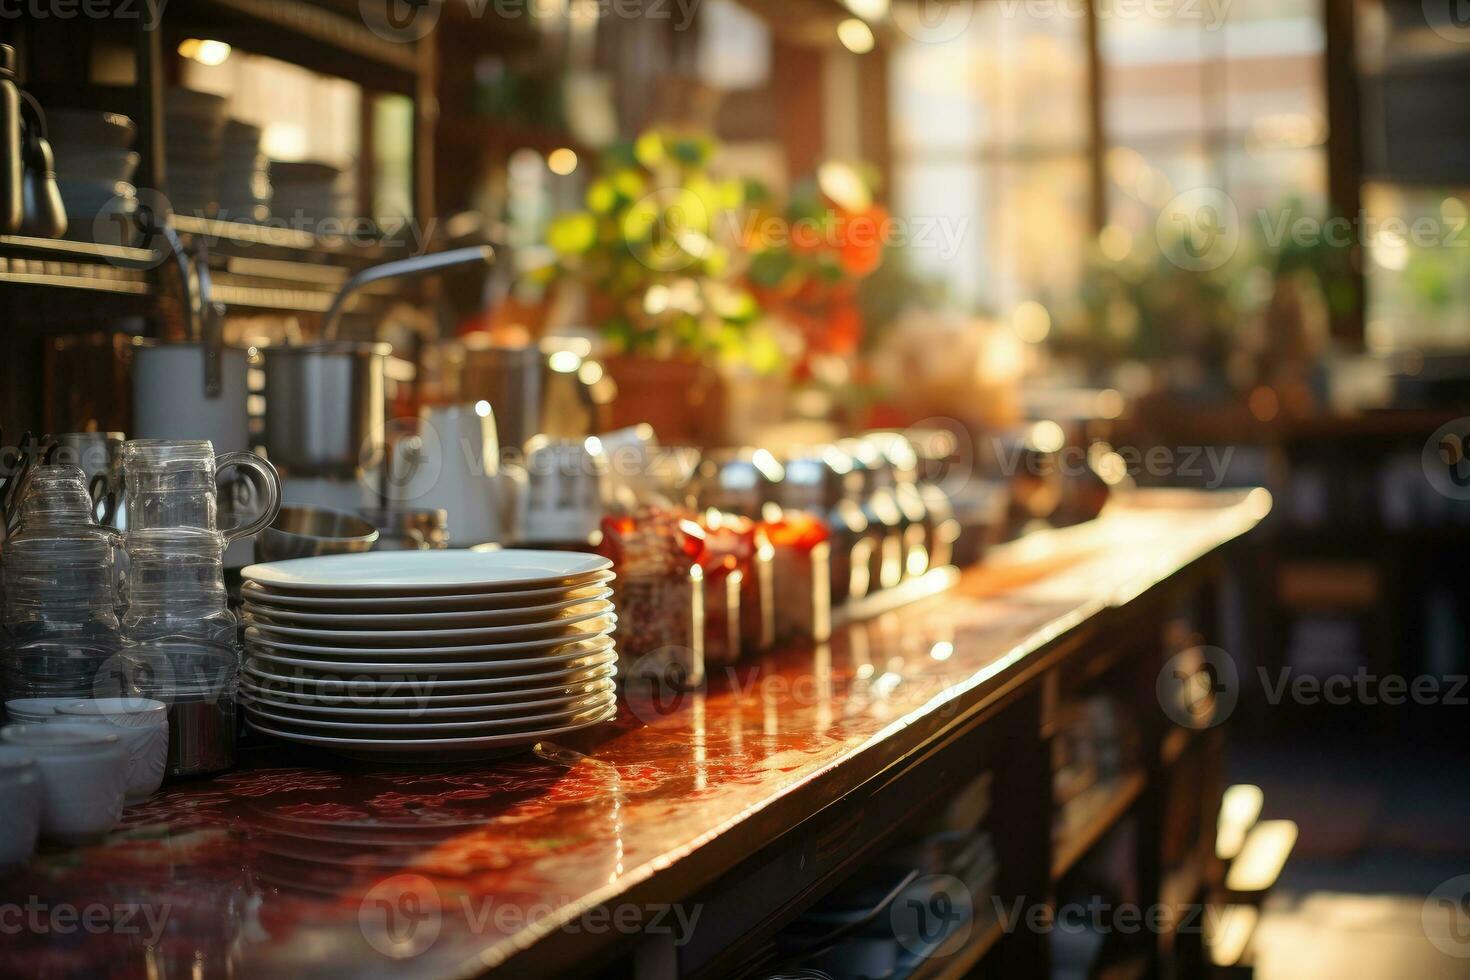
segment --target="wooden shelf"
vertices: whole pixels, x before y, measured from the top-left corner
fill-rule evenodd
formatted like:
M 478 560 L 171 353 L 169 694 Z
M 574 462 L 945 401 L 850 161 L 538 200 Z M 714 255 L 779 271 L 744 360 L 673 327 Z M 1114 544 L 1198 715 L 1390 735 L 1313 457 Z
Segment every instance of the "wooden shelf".
M 125 268 L 146 269 L 157 263 L 155 253 L 148 249 L 55 239 L 0 235 L 0 253 L 31 256 L 50 260 L 94 264 L 104 263 Z
M 1105 802 L 1097 806 L 1081 827 L 1055 843 L 1052 865 L 1052 881 L 1061 880 L 1104 837 L 1113 829 L 1142 794 L 1147 784 L 1146 776 L 1140 771 L 1110 782 L 1112 791 Z M 1103 786 L 1099 786 L 1090 792 L 1100 792 Z
M 287 254 L 296 261 L 365 263 L 381 259 L 395 250 L 387 248 L 380 242 L 356 244 L 270 223 L 258 224 L 210 219 L 191 215 L 175 214 L 173 220 L 174 226 L 182 236 L 206 238 L 212 250 L 251 252 L 260 249 Z
M 171 6 L 164 26 L 174 37 L 207 35 L 245 50 L 306 67 L 314 71 L 346 78 L 373 88 L 412 94 L 424 64 L 418 40 L 391 40 L 372 31 L 363 20 L 356 3 L 312 2 L 305 0 L 183 0 Z
M 19 236 L 0 236 L 0 282 L 18 285 L 69 289 L 141 296 L 152 295 L 152 280 L 148 270 L 155 262 L 155 253 L 145 249 Z

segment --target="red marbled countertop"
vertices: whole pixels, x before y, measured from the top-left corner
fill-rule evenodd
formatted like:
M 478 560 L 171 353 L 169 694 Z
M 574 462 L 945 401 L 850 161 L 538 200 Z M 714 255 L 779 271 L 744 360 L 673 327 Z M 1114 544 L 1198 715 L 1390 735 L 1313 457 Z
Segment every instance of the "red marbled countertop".
M 760 816 L 801 819 L 944 729 L 1035 655 L 1252 527 L 1269 509 L 1269 496 L 1256 492 L 1141 496 L 1146 505 L 1114 506 L 1098 522 L 1013 543 L 951 591 L 838 631 L 829 646 L 778 653 L 713 677 L 708 691 L 661 700 L 630 691 L 615 722 L 513 759 L 435 771 L 369 767 L 283 748 L 256 751 L 230 774 L 171 786 L 126 814 L 122 826 L 97 846 L 44 851 L 23 871 L 0 880 L 1 973 L 29 976 L 333 975 L 459 975 L 480 972 L 558 930 L 594 932 L 614 925 L 588 909 L 678 900 L 681 887 L 719 874 L 731 851 L 707 845 L 769 830 Z M 392 912 L 400 932 L 384 931 Z

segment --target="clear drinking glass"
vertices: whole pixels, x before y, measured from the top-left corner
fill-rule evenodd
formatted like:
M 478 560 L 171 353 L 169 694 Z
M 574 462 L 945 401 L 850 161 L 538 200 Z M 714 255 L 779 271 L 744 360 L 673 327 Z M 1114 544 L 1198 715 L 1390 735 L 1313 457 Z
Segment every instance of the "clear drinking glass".
M 3 573 L 6 627 L 15 645 L 57 638 L 116 649 L 118 642 L 117 598 L 115 565 L 117 534 L 111 530 L 95 526 L 75 526 L 24 532 L 6 542 L 3 555 Z
M 119 649 L 116 643 L 99 645 L 63 639 L 45 639 L 20 644 L 9 649 L 0 671 L 0 687 L 6 699 L 63 697 L 82 698 L 123 695 L 129 693 L 106 668 L 116 663 Z
M 236 639 L 236 619 L 228 608 L 223 561 L 225 538 L 218 532 L 189 527 L 166 527 L 130 531 L 126 540 L 130 560 L 128 608 L 121 623 L 126 640 L 135 643 L 164 638 L 189 638 L 233 647 Z
M 93 501 L 89 492 L 84 472 L 78 466 L 67 464 L 44 464 L 35 467 L 29 477 L 19 508 L 19 526 L 24 531 L 32 531 L 46 527 L 63 527 L 95 524 Z
M 209 440 L 129 440 L 123 447 L 123 461 L 131 530 L 173 527 L 189 527 L 222 532 L 226 543 L 257 532 L 272 522 L 280 506 L 281 488 L 279 475 L 270 463 L 251 452 L 235 452 L 216 456 Z M 218 525 L 219 473 L 233 467 L 246 472 L 250 496 L 258 496 L 256 519 L 221 530 Z

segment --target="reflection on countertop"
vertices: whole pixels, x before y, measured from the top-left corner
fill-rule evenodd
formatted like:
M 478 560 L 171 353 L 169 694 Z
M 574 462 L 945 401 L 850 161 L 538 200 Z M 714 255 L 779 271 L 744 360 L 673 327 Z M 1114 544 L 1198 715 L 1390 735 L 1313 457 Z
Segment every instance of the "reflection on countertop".
M 239 769 L 212 779 L 177 783 L 137 807 L 107 839 L 89 847 L 42 851 L 27 869 L 0 879 L 0 901 L 17 905 L 25 921 L 8 945 L 0 973 L 31 976 L 284 974 L 462 974 L 491 967 L 555 929 L 616 929 L 616 920 L 586 914 L 684 861 L 700 861 L 699 848 L 779 800 L 815 811 L 893 757 L 946 729 L 1011 670 L 1106 609 L 1157 583 L 1252 527 L 1269 510 L 1269 497 L 1257 491 L 1120 502 L 1096 521 L 1039 543 L 1022 542 L 966 576 L 955 590 L 838 630 L 829 645 L 781 652 L 713 672 L 705 689 L 692 692 L 629 686 L 615 723 L 502 761 L 439 769 L 369 767 L 278 746 L 246 754 Z

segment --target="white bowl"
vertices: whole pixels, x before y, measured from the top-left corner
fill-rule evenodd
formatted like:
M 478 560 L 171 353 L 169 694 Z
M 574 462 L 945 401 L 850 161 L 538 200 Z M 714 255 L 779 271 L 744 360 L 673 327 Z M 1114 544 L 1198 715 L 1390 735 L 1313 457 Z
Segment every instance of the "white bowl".
M 0 868 L 24 864 L 34 852 L 39 833 L 43 801 L 43 791 L 40 774 L 33 754 L 25 749 L 9 746 L 0 746 Z
M 100 838 L 111 830 L 120 818 L 124 801 L 127 772 L 125 745 L 112 728 L 103 725 L 54 722 L 40 725 L 10 725 L 0 728 L 0 741 L 33 753 L 44 790 L 41 831 L 44 836 L 66 843 L 82 843 Z
M 7 717 L 11 723 L 43 723 L 52 719 L 60 706 L 75 702 L 77 697 L 39 697 L 7 700 L 5 704 Z
M 126 802 L 135 803 L 146 799 L 159 789 L 166 771 L 169 734 L 167 708 L 163 702 L 145 698 L 103 698 L 70 702 L 58 709 L 56 719 L 109 725 L 125 744 L 128 756 Z

